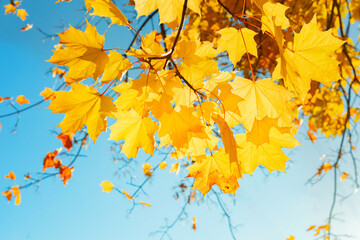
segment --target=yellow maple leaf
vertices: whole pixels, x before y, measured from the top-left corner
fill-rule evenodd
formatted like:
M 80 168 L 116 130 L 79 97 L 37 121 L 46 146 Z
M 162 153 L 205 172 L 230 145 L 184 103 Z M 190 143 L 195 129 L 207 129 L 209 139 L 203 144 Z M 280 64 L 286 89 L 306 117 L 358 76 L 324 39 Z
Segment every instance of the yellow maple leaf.
M 285 86 L 290 90 L 296 92 L 303 101 L 310 87 L 311 80 L 315 80 L 324 84 L 330 86 L 332 81 L 336 81 L 340 79 L 338 67 L 339 62 L 329 56 L 332 53 L 345 42 L 336 38 L 331 34 L 331 30 L 323 32 L 318 29 L 316 17 L 315 15 L 309 23 L 304 25 L 299 34 L 295 33 L 293 47 L 289 46 L 286 48 L 280 50 L 281 56 L 278 60 L 278 64 L 275 69 L 273 74 L 273 78 L 278 79 L 283 78 Z
M 109 62 L 106 64 L 103 75 L 101 79 L 102 83 L 107 83 L 115 79 L 119 79 L 124 71 L 128 69 L 131 65 L 130 61 L 128 59 L 124 59 L 121 54 L 115 51 L 110 51 L 109 55 Z
M 51 89 L 46 87 L 46 88 L 39 94 L 43 96 L 45 101 L 47 100 L 51 100 L 55 98 L 55 91 Z
M 11 4 L 11 3 L 7 5 L 4 5 L 5 9 L 5 14 L 14 13 L 16 12 L 16 6 L 15 8 L 14 4 Z
M 110 0 L 86 0 L 86 4 L 94 9 L 93 13 L 90 15 L 96 15 L 102 17 L 108 17 L 110 18 L 112 22 L 110 25 L 112 24 L 125 25 L 125 26 L 129 24 L 127 19 L 114 3 Z
M 285 240 L 295 240 L 295 237 L 292 235 L 291 235 Z
M 151 164 L 147 163 L 145 163 L 141 166 L 143 167 L 143 171 L 144 175 L 148 177 L 152 177 L 152 169 L 151 171 L 152 167 Z
M 66 76 L 65 81 L 68 83 L 72 83 L 81 81 L 87 78 L 92 77 L 96 80 L 103 72 L 108 61 L 108 57 L 107 53 L 103 51 L 104 41 L 105 41 L 104 36 L 97 33 L 96 28 L 87 22 L 87 26 L 85 32 L 76 29 L 71 26 L 68 30 L 62 33 L 58 34 L 60 38 L 60 44 L 64 44 L 66 48 L 62 48 L 54 51 L 54 55 L 47 61 L 59 65 L 70 67 Z
M 101 182 L 100 186 L 102 187 L 102 191 L 105 192 L 109 193 L 114 187 L 113 185 L 110 181 L 106 180 L 102 182 Z
M 232 175 L 231 166 L 228 155 L 223 148 L 211 155 L 205 155 L 196 159 L 196 161 L 194 164 L 187 168 L 189 171 L 188 177 L 194 177 L 195 181 L 193 187 L 199 190 L 205 195 L 210 191 L 211 187 L 215 184 L 219 186 L 225 193 L 231 193 L 235 194 L 235 192 L 239 187 L 236 176 Z
M 247 29 L 240 29 L 238 30 L 232 27 L 228 28 L 224 28 L 217 32 L 221 34 L 221 36 L 218 41 L 218 52 L 227 51 L 229 55 L 229 60 L 233 63 L 234 67 L 241 59 L 244 54 L 248 52 L 250 54 L 257 57 L 257 45 L 254 39 L 254 37 L 257 33 L 251 30 Z
M 263 15 L 261 19 L 262 25 L 262 30 L 264 31 L 268 31 L 274 35 L 275 35 L 276 31 L 275 29 L 276 27 L 280 27 L 281 29 L 285 29 L 289 27 L 290 27 L 289 19 L 286 17 L 285 12 L 290 8 L 280 3 L 274 3 L 270 1 L 266 1 L 268 2 L 263 3 L 260 8 L 261 11 Z
M 26 21 L 25 20 L 28 15 L 28 14 L 25 9 L 18 9 L 17 11 L 17 15 L 22 21 Z
M 216 122 L 219 127 L 222 140 L 223 144 L 225 148 L 225 152 L 228 154 L 229 158 L 231 171 L 234 176 L 238 179 L 238 178 L 242 177 L 241 168 L 241 167 L 238 160 L 237 151 L 237 145 L 233 135 L 233 133 L 227 123 L 220 115 L 214 113 L 213 118 L 215 122 Z
M 108 139 L 117 141 L 123 139 L 125 140 L 122 151 L 128 158 L 132 157 L 136 157 L 138 152 L 139 148 L 143 149 L 145 153 L 152 154 L 154 150 L 154 135 L 158 128 L 155 122 L 148 117 L 143 117 L 133 110 L 127 111 L 129 112 L 120 111 L 114 114 L 117 119 L 116 123 L 109 127 L 111 131 L 110 138 Z
M 167 161 L 162 161 L 159 165 L 160 170 L 161 169 L 164 169 L 169 165 L 165 162 Z
M 135 4 L 135 9 L 139 15 L 136 16 L 148 15 L 152 12 L 158 8 L 159 9 L 160 23 L 166 23 L 172 26 L 179 24 L 181 19 L 184 1 L 182 0 L 166 1 L 168 0 L 134 0 Z M 187 6 L 193 11 L 200 14 L 200 0 L 189 0 Z
M 192 132 L 196 132 L 200 133 L 203 132 L 203 126 L 200 120 L 193 115 L 193 111 L 191 108 L 183 107 L 174 109 L 171 113 L 164 113 L 159 120 L 160 124 L 160 128 L 158 133 L 159 137 L 163 137 L 169 135 L 171 142 L 175 147 L 180 148 L 189 142 L 189 138 L 188 133 Z
M 261 165 L 267 168 L 271 172 L 276 170 L 281 171 L 285 171 L 285 167 L 286 163 L 289 158 L 284 154 L 281 148 L 283 147 L 288 148 L 292 148 L 300 144 L 291 134 L 291 128 L 281 128 L 277 126 L 278 119 L 263 118 L 265 119 L 255 121 L 252 129 L 249 133 L 235 135 L 236 141 L 239 147 L 237 150 L 239 162 L 241 162 L 245 172 L 251 175 L 258 166 Z
M 279 118 L 279 126 L 293 126 L 292 120 L 293 118 L 289 103 L 290 100 L 294 95 L 288 91 L 283 87 L 276 84 L 270 79 L 264 79 L 256 82 L 236 76 L 234 81 L 229 84 L 233 87 L 232 92 L 240 97 L 244 100 L 237 103 L 236 105 L 240 112 L 240 116 L 235 114 L 228 114 L 225 119 L 226 119 L 230 126 L 234 126 L 241 123 L 248 132 L 252 129 L 254 121 L 263 119 L 264 117 L 275 118 Z M 236 109 L 225 109 L 236 113 Z M 232 120 L 236 123 L 231 124 Z
M 20 95 L 16 98 L 16 102 L 21 105 L 24 104 L 29 104 L 30 102 L 27 98 L 26 99 L 24 95 Z
M 95 142 L 100 133 L 106 129 L 107 122 L 104 118 L 112 112 L 116 112 L 116 108 L 112 102 L 112 98 L 107 96 L 100 95 L 96 89 L 82 84 L 71 84 L 71 91 L 59 91 L 55 92 L 55 99 L 52 100 L 49 108 L 55 113 L 65 113 L 65 117 L 61 123 L 57 126 L 61 127 L 63 133 L 69 135 L 74 134 L 86 124 L 88 131 L 90 137 Z

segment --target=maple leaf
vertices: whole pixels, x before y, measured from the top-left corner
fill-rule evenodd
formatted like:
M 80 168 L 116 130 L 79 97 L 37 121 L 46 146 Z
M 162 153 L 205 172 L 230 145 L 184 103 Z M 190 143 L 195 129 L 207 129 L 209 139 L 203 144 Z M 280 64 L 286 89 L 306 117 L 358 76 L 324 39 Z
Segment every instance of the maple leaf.
M 224 109 L 230 112 L 230 113 L 226 115 L 226 119 L 230 126 L 235 126 L 241 123 L 246 130 L 249 131 L 252 129 L 254 120 L 260 120 L 266 117 L 273 118 L 279 118 L 279 126 L 293 126 L 292 119 L 293 119 L 292 112 L 290 108 L 289 102 L 293 95 L 283 87 L 276 84 L 270 79 L 265 79 L 254 82 L 245 78 L 235 77 L 234 81 L 229 84 L 234 88 L 230 91 L 235 94 L 241 97 L 244 100 L 236 103 L 236 109 Z M 235 113 L 239 112 L 239 114 Z
M 152 12 L 157 9 L 159 9 L 160 23 L 167 23 L 171 26 L 178 25 L 180 21 L 182 14 L 183 7 L 184 1 L 182 0 L 167 1 L 165 0 L 134 0 L 135 4 L 135 9 L 138 13 L 138 17 L 143 15 L 147 16 Z M 193 11 L 200 14 L 200 0 L 189 0 L 187 6 Z
M 109 193 L 114 187 L 113 185 L 110 181 L 106 180 L 102 182 L 101 182 L 100 186 L 102 187 L 102 191 L 105 192 Z
M 63 181 L 64 185 L 66 185 L 69 178 L 70 179 L 72 176 L 72 172 L 74 168 L 74 167 L 69 168 L 68 166 L 62 165 L 60 167 L 60 177 Z
M 9 190 L 2 192 L 3 196 L 4 194 L 5 196 L 6 197 L 8 201 L 10 201 L 12 197 L 13 196 L 11 191 Z
M 15 180 L 16 178 L 16 174 L 15 176 L 14 172 L 10 171 L 8 175 L 4 175 L 6 176 L 4 177 L 12 180 Z
M 17 15 L 22 21 L 26 21 L 25 20 L 28 15 L 28 14 L 25 9 L 18 9 L 17 11 Z
M 18 186 L 13 186 L 11 189 L 12 193 L 13 194 L 11 195 L 16 197 L 15 200 L 15 205 L 19 205 L 21 202 L 21 198 L 20 191 Z
M 43 171 L 42 169 L 43 173 L 47 168 L 52 167 L 59 168 L 57 167 L 61 166 L 61 162 L 57 159 L 59 158 L 55 159 L 55 158 L 59 152 L 60 151 L 56 150 L 53 152 L 48 152 L 44 159 L 43 164 Z
M 108 139 L 117 141 L 125 138 L 125 142 L 123 146 L 122 151 L 128 158 L 137 156 L 138 149 L 141 148 L 147 153 L 152 155 L 154 148 L 154 135 L 157 130 L 157 124 L 148 117 L 143 117 L 139 115 L 135 110 L 131 110 L 127 112 L 123 111 L 116 112 L 114 114 L 117 119 L 116 123 L 109 127 L 111 131 L 110 138 Z
M 251 130 L 251 131 L 245 134 L 241 134 L 235 135 L 236 141 L 239 147 L 237 148 L 238 157 L 243 167 L 245 172 L 251 175 L 258 166 L 261 165 L 267 168 L 271 172 L 276 170 L 281 171 L 285 171 L 285 167 L 286 163 L 289 158 L 283 152 L 281 148 L 283 147 L 288 148 L 292 148 L 300 144 L 291 134 L 291 128 L 282 128 L 277 125 L 278 120 L 274 119 L 264 118 L 264 119 L 255 121 Z
M 164 169 L 169 165 L 165 162 L 167 161 L 162 161 L 159 165 L 160 170 L 161 169 Z
M 87 22 L 87 26 L 85 32 L 76 29 L 71 26 L 68 30 L 62 33 L 58 34 L 60 38 L 60 44 L 64 44 L 66 48 L 62 48 L 54 51 L 54 55 L 47 61 L 55 64 L 69 67 L 69 70 L 66 76 L 65 81 L 68 83 L 72 83 L 81 81 L 87 78 L 92 77 L 96 80 L 103 72 L 108 61 L 108 57 L 107 53 L 103 51 L 104 42 L 105 40 L 104 36 L 97 33 L 96 28 Z
M 257 57 L 257 45 L 254 39 L 254 37 L 257 33 L 248 29 L 240 29 L 238 30 L 234 28 L 230 27 L 231 28 L 224 28 L 217 32 L 221 34 L 221 36 L 218 41 L 218 52 L 226 51 L 228 52 L 230 61 L 232 62 L 234 66 L 240 61 L 243 55 L 247 52 Z
M 333 36 L 330 31 L 323 32 L 318 29 L 316 17 L 315 15 L 312 20 L 307 24 L 304 25 L 299 34 L 295 33 L 293 47 L 288 47 L 281 50 L 281 57 L 277 60 L 278 64 L 275 69 L 273 75 L 273 79 L 278 79 L 283 78 L 285 86 L 290 90 L 296 92 L 303 101 L 310 87 L 311 80 L 315 80 L 324 84 L 330 86 L 332 81 L 336 81 L 340 79 L 338 67 L 338 61 L 328 56 L 345 43 L 345 42 L 338 39 Z
M 28 104 L 31 102 L 27 99 L 26 99 L 24 95 L 20 95 L 16 98 L 16 102 L 21 105 L 24 104 Z
M 349 176 L 349 174 L 345 172 L 342 172 L 342 176 L 341 176 L 340 180 L 343 181 Z
M 112 112 L 116 112 L 116 108 L 111 101 L 111 97 L 100 95 L 97 90 L 82 84 L 71 84 L 71 91 L 59 91 L 55 92 L 56 98 L 51 101 L 49 108 L 55 113 L 65 113 L 65 117 L 61 123 L 57 126 L 61 127 L 63 133 L 69 135 L 75 134 L 79 130 L 85 125 L 87 126 L 88 132 L 91 139 L 95 142 L 100 133 L 106 129 L 107 122 L 104 118 Z
M 11 3 L 7 5 L 4 5 L 5 9 L 5 14 L 14 13 L 16 12 L 16 6 L 15 8 L 14 4 Z
M 203 132 L 203 126 L 200 120 L 194 116 L 191 108 L 183 107 L 174 108 L 174 110 L 170 113 L 164 113 L 159 120 L 160 124 L 160 128 L 158 133 L 159 137 L 164 137 L 168 135 L 172 144 L 173 145 L 178 148 L 182 147 L 189 142 L 189 138 L 188 134 L 191 132 L 195 133 L 199 133 Z M 176 126 L 176 128 L 173 127 Z
M 128 59 L 124 59 L 121 54 L 115 51 L 110 51 L 109 56 L 109 61 L 106 65 L 104 71 L 104 73 L 101 79 L 102 83 L 104 84 L 109 82 L 115 79 L 119 79 L 119 78 L 124 71 L 128 69 L 131 65 L 130 61 Z
M 241 168 L 241 167 L 238 160 L 237 151 L 237 145 L 233 135 L 233 133 L 230 128 L 226 122 L 222 117 L 217 114 L 212 116 L 214 117 L 213 118 L 219 127 L 221 136 L 225 150 L 229 157 L 230 165 L 232 174 L 237 178 L 238 178 L 242 177 Z
M 58 136 L 57 134 L 57 138 L 61 140 L 64 147 L 69 151 L 72 147 L 73 146 L 72 141 L 72 136 L 70 135 L 68 135 L 61 133 Z
M 93 13 L 90 15 L 96 15 L 102 17 L 108 17 L 110 18 L 112 22 L 110 25 L 116 23 L 114 24 L 123 25 L 128 25 L 129 23 L 127 19 L 114 3 L 110 0 L 86 0 L 86 5 L 88 9 L 91 7 L 94 9 Z
M 49 88 L 46 88 L 39 94 L 43 96 L 45 101 L 48 100 L 53 100 L 55 97 L 55 91 Z
M 145 163 L 141 166 L 143 167 L 143 171 L 144 175 L 148 177 L 152 177 L 152 167 L 149 163 Z
M 229 156 L 223 148 L 211 155 L 205 155 L 196 159 L 196 161 L 194 164 L 187 168 L 189 171 L 188 177 L 194 177 L 195 181 L 193 187 L 196 188 L 202 192 L 204 196 L 210 191 L 211 187 L 215 184 L 219 186 L 225 193 L 231 193 L 235 194 L 235 192 L 239 187 L 236 177 L 232 173 L 231 168 L 231 164 L 229 160 Z

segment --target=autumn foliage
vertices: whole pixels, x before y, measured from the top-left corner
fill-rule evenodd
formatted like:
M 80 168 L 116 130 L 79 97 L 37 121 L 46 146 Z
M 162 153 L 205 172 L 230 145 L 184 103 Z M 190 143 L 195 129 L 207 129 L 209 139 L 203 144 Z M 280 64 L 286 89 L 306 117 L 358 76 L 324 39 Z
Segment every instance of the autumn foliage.
M 194 178 L 193 188 L 197 189 L 205 196 L 215 184 L 224 192 L 234 194 L 240 186 L 238 182 L 245 173 L 250 175 L 261 165 L 270 172 L 284 171 L 289 158 L 284 152 L 283 148 L 292 149 L 300 144 L 295 136 L 305 116 L 309 127 L 308 135 L 314 143 L 321 132 L 327 137 L 343 136 L 350 127 L 350 119 L 355 124 L 359 117 L 359 110 L 349 105 L 350 92 L 358 93 L 359 53 L 351 40 L 344 31 L 341 14 L 350 13 L 349 21 L 353 22 L 360 19 L 360 3 L 354 0 L 348 5 L 347 1 L 321 1 L 219 0 L 178 0 L 172 1 L 150 0 L 134 0 L 133 4 L 138 17 L 143 16 L 153 17 L 156 10 L 161 29 L 144 34 L 133 27 L 131 22 L 111 0 L 85 0 L 86 11 L 93 16 L 104 17 L 110 20 L 110 27 L 116 24 L 134 33 L 138 44 L 125 45 L 105 50 L 106 35 L 99 33 L 95 25 L 86 20 L 86 30 L 81 30 L 70 25 L 66 31 L 58 33 L 60 40 L 48 62 L 54 64 L 52 73 L 65 81 L 58 90 L 45 89 L 42 93 L 53 113 L 64 113 L 65 117 L 59 124 L 62 133 L 58 137 L 68 151 L 72 148 L 76 133 L 87 131 L 83 140 L 88 136 L 94 143 L 103 131 L 110 131 L 109 140 L 122 141 L 121 152 L 128 158 L 136 158 L 140 150 L 151 156 L 157 148 L 171 147 L 171 158 L 186 159 L 189 178 Z M 47 154 L 44 160 L 43 171 L 52 168 L 57 169 L 65 185 L 71 177 L 73 166 L 63 165 L 56 150 Z M 19 2 L 12 2 L 5 6 L 5 14 L 16 13 L 22 20 L 26 20 L 27 12 L 19 7 Z M 338 167 L 339 158 L 333 163 L 324 162 L 315 174 L 319 176 Z M 15 196 L 15 204 L 20 202 L 19 188 L 15 186 L 3 193 L 8 200 Z M 147 162 L 142 169 L 145 176 L 152 177 L 153 167 Z M 104 192 L 109 192 L 115 187 L 111 182 L 105 181 L 101 183 Z M 19 104 L 28 104 L 29 100 L 19 95 L 16 100 Z M 315 230 L 330 232 L 330 223 Z M 122 194 L 134 202 L 133 196 L 122 190 Z M 167 166 L 166 161 L 157 166 L 164 170 Z M 350 175 L 344 171 L 340 180 L 344 180 Z M 11 171 L 5 178 L 16 178 Z M 108 127 L 109 118 L 117 121 Z M 147 206 L 151 205 L 142 201 L 138 203 Z M 192 228 L 196 229 L 195 217 Z M 9 99 L 0 97 L 0 102 Z M 135 70 L 137 75 L 129 74 Z

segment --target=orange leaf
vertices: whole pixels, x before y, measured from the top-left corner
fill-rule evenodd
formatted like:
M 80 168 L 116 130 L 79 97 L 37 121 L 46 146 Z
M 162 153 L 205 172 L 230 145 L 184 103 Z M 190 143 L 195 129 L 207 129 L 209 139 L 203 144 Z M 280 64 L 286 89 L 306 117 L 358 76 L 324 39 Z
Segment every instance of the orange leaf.
M 72 167 L 70 168 L 64 165 L 61 165 L 60 170 L 60 177 L 63 181 L 65 186 L 67 184 L 68 178 L 69 180 L 72 176 L 72 172 L 74 168 L 75 167 Z
M 10 178 L 8 179 L 15 180 L 16 178 L 16 176 L 11 170 L 8 175 L 5 175 L 5 178 Z
M 195 217 L 191 218 L 193 219 L 192 229 L 195 230 L 197 229 L 196 225 L 196 221 Z
M 343 173 L 340 180 L 343 181 L 349 176 L 349 174 L 345 172 L 343 172 Z
M 306 230 L 309 231 L 315 228 L 317 226 L 314 225 L 312 225 Z
M 315 141 L 316 139 L 317 141 L 317 138 L 314 134 L 314 133 L 309 130 L 307 133 L 309 137 L 313 144 Z
M 70 135 L 68 135 L 61 133 L 58 136 L 57 134 L 57 138 L 61 140 L 64 147 L 69 151 L 72 147 L 73 146 L 72 141 L 72 136 Z
M 133 198 L 134 197 L 130 196 L 130 194 L 129 194 L 124 190 L 122 190 L 122 192 L 129 200 L 133 200 Z
M 152 166 L 148 163 L 146 163 L 142 165 L 144 174 L 146 175 L 144 176 L 150 177 L 152 176 L 152 172 L 151 170 Z
M 49 152 L 44 159 L 43 164 L 43 173 L 47 168 L 52 167 L 59 168 L 57 167 L 61 166 L 61 162 L 58 159 L 58 158 L 55 160 L 56 155 L 59 153 L 58 150 L 53 151 L 55 152 Z
M 6 190 L 8 191 L 2 192 L 3 196 L 4 194 L 5 196 L 8 200 L 9 202 L 11 200 L 12 196 L 12 194 L 10 190 Z
M 24 95 L 21 95 L 17 97 L 16 102 L 21 105 L 23 104 L 27 104 L 30 103 L 28 99 L 26 99 Z
M 148 207 L 151 207 L 151 205 L 145 202 L 138 202 L 138 204 L 140 204 L 144 205 Z
M 5 98 L 0 97 L 0 103 L 6 100 L 10 100 L 10 97 L 3 97 Z
M 27 174 L 24 178 L 25 180 L 30 179 L 31 179 L 31 178 L 30 174 Z
M 332 167 L 332 164 L 328 163 L 324 163 L 322 166 L 325 172 L 326 172 L 332 169 L 333 165 Z
M 18 186 L 13 186 L 11 189 L 13 193 L 13 197 L 14 196 L 16 197 L 15 201 L 15 205 L 19 205 L 21 202 L 20 190 L 19 190 Z
M 53 90 L 49 88 L 45 88 L 40 94 L 41 95 L 44 97 L 44 100 L 51 100 L 55 99 L 55 94 Z

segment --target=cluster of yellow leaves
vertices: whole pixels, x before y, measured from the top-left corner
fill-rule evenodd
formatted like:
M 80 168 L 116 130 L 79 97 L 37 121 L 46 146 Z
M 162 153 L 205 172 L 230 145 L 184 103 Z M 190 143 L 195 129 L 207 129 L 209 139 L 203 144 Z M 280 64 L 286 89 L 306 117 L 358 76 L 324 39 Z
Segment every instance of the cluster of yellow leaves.
M 344 105 L 342 97 L 343 93 L 339 90 L 334 88 L 330 88 L 323 86 L 324 87 L 317 88 L 313 94 L 308 93 L 303 105 L 303 111 L 305 116 L 310 115 L 308 120 L 309 130 L 309 136 L 312 136 L 310 131 L 315 132 L 319 129 L 326 137 L 342 135 L 345 127 L 346 118 L 347 112 L 344 113 Z M 309 137 L 313 140 L 317 138 Z
M 28 15 L 28 14 L 25 9 L 21 9 L 17 8 L 21 5 L 21 2 L 19 1 L 10 1 L 10 3 L 9 4 L 4 6 L 5 8 L 5 14 L 9 14 L 11 13 L 15 14 L 23 21 L 25 21 Z M 32 29 L 33 25 L 28 23 L 25 27 L 21 28 L 20 31 L 26 31 Z
M 214 34 L 202 42 L 199 37 L 202 27 L 199 32 L 189 23 L 183 33 L 177 36 L 180 27 L 163 41 L 155 31 L 141 38 L 141 48 L 133 48 L 126 53 L 134 59 L 130 61 L 113 49 L 104 49 L 105 38 L 88 21 L 85 32 L 71 27 L 59 35 L 61 47 L 56 48 L 49 62 L 69 68 L 64 81 L 70 85 L 71 91 L 55 91 L 49 107 L 55 113 L 65 113 L 65 117 L 60 124 L 63 134 L 72 135 L 86 126 L 90 137 L 95 141 L 101 132 L 107 129 L 106 117 L 115 118 L 116 122 L 110 128 L 110 140 L 124 140 L 122 151 L 128 158 L 137 156 L 140 149 L 152 155 L 156 147 L 172 146 L 178 159 L 186 157 L 193 161 L 187 177 L 195 177 L 194 187 L 205 195 L 215 183 L 225 192 L 234 193 L 239 186 L 238 180 L 244 174 L 252 174 L 258 166 L 262 165 L 270 171 L 284 171 L 288 158 L 281 148 L 292 148 L 300 144 L 294 137 L 293 120 L 297 116 L 289 102 L 294 98 L 305 99 L 312 79 L 327 85 L 340 79 L 337 61 L 329 56 L 344 43 L 329 32 L 320 31 L 315 15 L 297 32 L 292 31 L 287 14 L 289 8 L 283 4 L 265 0 L 254 0 L 245 7 L 260 17 L 254 27 L 245 27 L 241 25 L 228 26 L 219 24 L 212 30 Z M 139 16 L 148 15 L 158 8 L 160 21 L 175 29 L 183 19 L 183 12 L 188 8 L 192 17 L 207 10 L 214 16 L 220 16 L 228 18 L 223 7 L 213 1 L 205 2 L 202 8 L 200 0 L 183 1 L 135 0 L 135 8 Z M 118 8 L 109 0 L 85 0 L 87 10 L 93 9 L 91 14 L 110 18 L 112 23 L 131 27 L 130 23 Z M 251 71 L 220 71 L 216 59 L 225 52 L 234 68 L 245 58 Z M 277 66 L 263 60 L 259 68 L 272 70 L 272 78 L 258 79 L 251 65 L 265 56 L 274 60 Z M 87 86 L 79 82 L 90 77 L 108 87 L 101 94 L 93 87 Z M 126 73 L 136 62 L 140 62 L 142 71 L 138 78 L 123 80 Z M 276 51 L 259 49 L 261 35 L 267 35 L 268 46 L 275 46 Z M 152 177 L 152 165 L 145 163 L 142 170 L 146 176 Z M 175 162 L 170 171 L 179 172 L 180 164 Z M 116 92 L 116 97 L 105 96 L 109 91 Z M 226 1 L 224 6 L 231 6 L 232 1 Z M 108 184 L 103 187 L 110 191 L 112 187 Z M 160 142 L 159 146 L 155 146 L 156 137 Z M 158 167 L 166 168 L 166 163 Z
M 306 230 L 309 231 L 313 230 L 314 232 L 314 236 L 316 236 L 320 234 L 322 230 L 323 232 L 324 230 L 325 235 L 324 236 L 324 240 L 330 240 L 329 235 L 325 234 L 328 233 L 330 230 L 330 225 L 328 224 L 324 225 L 321 225 L 317 227 L 315 226 L 317 225 L 312 225 Z

